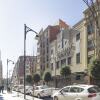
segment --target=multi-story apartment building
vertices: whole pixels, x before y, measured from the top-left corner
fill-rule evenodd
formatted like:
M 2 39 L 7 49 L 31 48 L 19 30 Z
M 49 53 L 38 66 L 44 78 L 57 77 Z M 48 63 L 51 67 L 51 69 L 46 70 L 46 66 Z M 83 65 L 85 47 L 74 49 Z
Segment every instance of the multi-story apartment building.
M 86 9 L 84 12 L 85 21 L 85 25 L 87 36 L 87 50 L 88 60 L 87 58 L 88 62 L 88 63 L 92 63 L 91 62 L 93 59 L 93 57 L 96 58 L 98 57 L 98 54 L 100 58 L 100 0 L 98 0 L 98 5 L 96 2 L 93 6 L 92 8 L 91 6 L 92 12 L 91 12 L 90 8 Z
M 50 60 L 52 76 L 60 76 L 60 72 L 62 67 L 69 66 L 71 70 L 72 74 L 74 74 L 75 78 L 80 75 L 80 76 L 83 75 L 87 68 L 87 42 L 86 42 L 87 40 L 85 32 L 86 31 L 84 25 L 84 20 L 82 20 L 79 22 L 71 28 L 69 27 L 68 27 L 65 29 L 60 29 L 60 31 L 57 35 L 57 38 L 55 40 L 51 41 L 50 48 L 50 55 L 51 59 Z
M 75 49 L 76 47 L 75 52 L 73 58 L 73 62 L 72 71 L 75 72 L 85 72 L 87 69 L 87 38 L 86 29 L 84 25 L 85 23 L 84 19 L 82 20 L 75 25 L 73 27 L 74 30 L 77 30 L 77 32 L 74 37 Z
M 15 65 L 14 69 L 13 70 L 11 81 L 12 84 L 10 85 L 14 86 L 19 84 L 18 73 L 18 65 L 17 67 L 18 61 Z
M 44 30 L 45 31 L 41 30 L 39 36 L 40 38 L 38 42 L 38 50 L 40 57 L 40 72 L 48 71 L 51 72 L 51 73 L 53 77 L 58 76 L 60 76 L 60 72 L 62 67 L 67 66 L 69 66 L 71 70 L 72 73 L 76 73 L 76 76 L 82 73 L 83 74 L 87 69 L 87 40 L 86 29 L 84 25 L 85 23 L 84 19 L 82 19 L 82 20 L 73 26 L 72 28 L 64 22 L 60 20 L 58 25 L 54 26 L 49 26 Z M 63 25 L 61 24 L 64 23 Z
M 61 20 L 59 20 L 59 24 L 57 25 L 51 26 L 49 25 L 45 30 L 41 30 L 39 34 L 39 38 L 38 43 L 39 47 L 38 45 L 38 51 L 40 55 L 40 66 L 41 74 L 43 74 L 43 72 L 49 70 L 50 71 L 51 70 L 50 67 L 50 43 L 51 41 L 56 39 L 58 37 L 56 37 L 58 33 L 59 33 L 61 28 L 67 28 L 68 26 L 66 23 Z
M 64 22 L 60 20 L 59 23 L 59 25 L 53 26 L 48 26 L 44 31 L 42 30 L 39 35 L 40 35 L 40 38 L 38 42 L 38 47 L 40 58 L 40 68 L 42 72 L 48 69 L 52 74 L 52 76 L 59 75 L 60 75 L 60 71 L 63 66 L 68 66 L 71 68 L 71 72 L 74 73 L 76 73 L 76 76 L 82 74 L 86 73 L 88 70 L 88 62 L 89 64 L 94 56 L 95 56 L 95 59 L 99 53 L 100 54 L 99 50 L 100 50 L 100 6 L 99 8 L 100 4 L 97 8 L 97 4 L 95 2 L 95 6 L 97 18 L 96 20 L 93 16 L 93 13 L 91 13 L 90 8 L 86 9 L 84 12 L 84 18 L 74 25 L 72 28 Z M 97 27 L 97 23 L 98 21 L 98 25 Z M 97 9 L 98 7 L 99 9 Z M 63 22 L 63 26 L 62 24 Z
M 50 60 L 51 66 L 50 64 L 52 71 L 52 75 L 55 76 L 55 74 L 58 75 L 60 75 L 60 69 L 65 66 L 66 66 L 67 62 L 67 56 L 70 57 L 68 56 L 72 54 L 68 54 L 70 53 L 66 51 L 69 51 L 67 50 L 69 46 L 68 42 L 69 44 L 69 38 L 68 38 L 70 34 L 69 33 L 70 28 L 69 27 L 65 29 L 60 29 L 59 35 L 58 33 L 57 35 L 57 39 L 52 41 L 51 40 L 50 48 L 50 52 L 51 62 Z
M 17 61 L 14 68 L 12 76 L 12 82 L 14 85 L 19 84 L 23 84 L 24 80 L 24 56 L 20 56 Z M 30 75 L 32 75 L 32 77 L 34 72 L 35 74 L 36 70 L 36 56 L 26 56 L 26 61 L 25 72 L 25 76 Z

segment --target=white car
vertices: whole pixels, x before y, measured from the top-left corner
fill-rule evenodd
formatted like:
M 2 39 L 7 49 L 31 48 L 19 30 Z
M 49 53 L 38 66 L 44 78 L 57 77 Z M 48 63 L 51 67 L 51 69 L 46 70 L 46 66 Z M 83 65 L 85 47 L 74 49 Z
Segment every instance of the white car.
M 61 89 L 54 94 L 52 95 L 53 99 L 54 100 L 100 100 L 100 88 L 94 85 L 85 85 L 80 84 L 76 85 L 73 85 L 67 86 Z
M 33 87 L 31 86 L 27 86 L 26 89 L 26 94 L 31 95 L 33 94 Z
M 39 98 L 44 97 L 51 96 L 52 93 L 52 89 L 45 85 L 40 85 L 42 86 L 36 86 L 34 87 L 33 96 L 35 96 Z

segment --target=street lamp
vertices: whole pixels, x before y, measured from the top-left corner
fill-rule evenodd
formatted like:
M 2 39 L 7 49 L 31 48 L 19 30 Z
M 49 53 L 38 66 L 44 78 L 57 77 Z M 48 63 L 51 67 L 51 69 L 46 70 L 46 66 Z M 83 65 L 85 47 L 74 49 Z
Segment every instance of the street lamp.
M 54 58 L 55 62 L 55 90 L 57 87 L 57 81 L 56 70 L 57 65 L 56 62 L 56 58 Z
M 7 92 L 8 90 L 8 63 L 11 62 L 12 62 L 13 65 L 14 63 L 14 61 L 7 59 Z
M 26 24 L 24 24 L 24 99 L 26 99 L 26 95 L 25 84 L 26 86 L 25 77 L 26 74 L 25 71 L 26 62 L 25 64 L 26 60 L 26 36 L 29 31 L 31 31 L 35 33 L 36 34 L 36 38 L 40 37 L 39 36 L 37 32 L 26 26 Z

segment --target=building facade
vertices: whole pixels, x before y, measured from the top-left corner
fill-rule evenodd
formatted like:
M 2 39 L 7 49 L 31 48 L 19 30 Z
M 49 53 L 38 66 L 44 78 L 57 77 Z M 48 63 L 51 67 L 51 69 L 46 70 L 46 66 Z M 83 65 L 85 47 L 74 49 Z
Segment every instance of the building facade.
M 2 72 L 3 70 L 2 69 L 2 65 L 1 54 L 1 50 L 0 52 L 0 87 L 2 84 L 3 79 L 2 74 L 3 74 Z
M 85 24 L 87 36 L 87 52 L 88 57 L 87 61 L 88 59 L 88 64 L 90 64 L 93 60 L 94 59 L 98 58 L 98 55 L 100 59 L 100 0 L 98 0 L 98 5 L 96 2 L 93 6 L 92 8 L 91 6 L 92 12 L 91 11 L 89 8 L 84 11 Z
M 51 72 L 51 67 L 49 66 L 51 66 L 50 62 L 51 58 L 50 56 L 51 52 L 50 54 L 51 50 L 50 52 L 51 45 L 50 47 L 51 43 L 51 41 L 55 40 L 57 38 L 57 34 L 59 33 L 61 28 L 67 28 L 68 26 L 66 23 L 61 20 L 59 20 L 59 24 L 57 25 L 52 26 L 50 25 L 44 30 L 42 29 L 39 34 L 38 47 L 38 51 L 40 55 L 40 68 L 41 72 L 39 72 L 43 75 L 44 72 L 47 71 Z
M 85 79 L 85 75 L 88 71 L 89 69 L 88 64 L 90 64 L 92 62 L 93 58 L 97 58 L 98 55 L 100 55 L 100 14 L 100 7 L 96 7 L 96 3 L 95 5 L 98 24 L 98 26 L 97 27 L 96 21 L 93 17 L 92 13 L 91 13 L 89 8 L 84 11 L 84 18 L 77 23 L 72 27 L 71 27 L 63 21 L 61 20 L 59 20 L 57 25 L 50 25 L 45 29 L 43 30 L 42 28 L 41 31 L 39 33 L 39 37 L 37 45 L 37 57 L 29 58 L 31 57 L 26 57 L 26 75 L 32 75 L 32 73 L 38 73 L 42 76 L 44 73 L 45 72 L 49 71 L 53 77 L 57 76 L 61 76 L 60 74 L 61 68 L 66 67 L 64 66 L 69 66 L 71 70 L 72 76 L 72 80 L 73 82 L 77 82 L 77 78 L 80 82 L 84 82 L 83 81 L 86 83 L 84 79 Z M 18 61 L 16 65 L 16 66 L 20 66 L 14 69 L 18 71 L 18 72 L 20 83 L 21 84 L 23 84 L 23 56 L 21 56 Z M 14 79 L 16 75 L 14 75 Z M 13 72 L 16 74 L 18 73 Z M 82 75 L 82 79 L 81 77 Z M 77 77 L 78 75 L 78 78 Z
M 12 76 L 12 81 L 13 85 L 23 84 L 24 82 L 24 56 L 20 56 L 17 61 L 14 68 Z M 33 76 L 33 73 L 37 72 L 36 71 L 36 56 L 26 56 L 26 60 L 25 73 L 26 78 L 28 74 L 29 75 Z

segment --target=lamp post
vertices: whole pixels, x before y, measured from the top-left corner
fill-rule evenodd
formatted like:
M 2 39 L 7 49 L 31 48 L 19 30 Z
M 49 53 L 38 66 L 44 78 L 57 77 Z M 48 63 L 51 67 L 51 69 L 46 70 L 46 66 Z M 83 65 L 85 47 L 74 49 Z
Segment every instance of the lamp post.
M 55 90 L 57 87 L 57 81 L 56 70 L 56 66 L 57 66 L 56 62 L 56 58 L 54 58 L 55 62 L 55 73 L 54 71 L 55 75 Z
M 12 62 L 13 65 L 14 63 L 14 61 L 7 59 L 7 92 L 8 90 L 8 63 L 11 62 Z
M 25 80 L 26 76 L 25 78 L 26 73 L 25 70 L 26 62 L 25 64 L 26 60 L 26 36 L 29 31 L 31 31 L 35 33 L 37 38 L 38 37 L 39 37 L 37 32 L 26 26 L 26 24 L 24 24 L 24 99 L 26 99 L 26 92 L 25 87 L 26 83 Z

